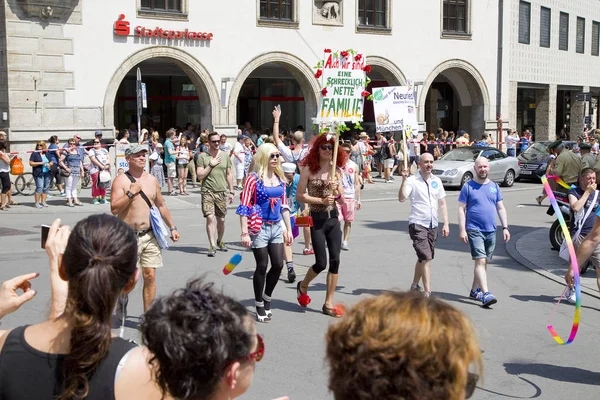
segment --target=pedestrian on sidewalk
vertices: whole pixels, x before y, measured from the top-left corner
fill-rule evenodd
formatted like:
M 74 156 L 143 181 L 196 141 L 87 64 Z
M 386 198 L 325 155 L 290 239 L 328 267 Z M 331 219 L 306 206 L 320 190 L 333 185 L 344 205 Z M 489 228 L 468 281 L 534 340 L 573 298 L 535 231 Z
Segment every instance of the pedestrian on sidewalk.
M 48 190 L 51 178 L 50 173 L 52 163 L 49 159 L 47 153 L 47 147 L 44 141 L 37 142 L 35 151 L 30 156 L 29 164 L 32 168 L 32 174 L 35 180 L 36 189 L 35 190 L 35 207 L 41 209 L 48 206 L 47 202 Z
M 596 175 L 593 169 L 587 168 L 581 171 L 577 188 L 571 189 L 568 195 L 569 202 L 574 215 L 571 219 L 570 232 L 580 268 L 591 261 L 592 265 L 597 270 L 597 283 L 600 291 L 600 240 L 596 239 L 600 230 L 597 226 L 599 223 L 598 213 L 600 204 L 600 191 L 597 190 Z M 576 299 L 572 284 L 570 284 L 566 294 L 566 297 L 569 302 L 574 303 Z M 566 277 L 573 272 L 569 262 L 569 270 Z
M 167 138 L 164 143 L 164 163 L 166 167 L 167 182 L 168 190 L 170 196 L 176 196 L 177 194 L 174 187 L 174 181 L 177 175 L 176 164 L 176 157 L 177 153 L 173 142 L 175 138 L 176 132 L 174 129 L 169 129 L 166 134 Z
M 202 181 L 201 194 L 202 198 L 201 202 L 203 215 L 206 219 L 206 229 L 209 241 L 208 257 L 215 257 L 217 247 L 220 251 L 227 252 L 228 250 L 223 241 L 225 226 L 225 217 L 227 213 L 227 205 L 233 203 L 234 191 L 231 159 L 229 153 L 224 152 L 219 149 L 221 141 L 218 132 L 212 132 L 208 137 L 210 147 L 207 153 L 201 153 L 197 160 L 197 173 L 198 179 Z M 217 232 L 217 237 L 215 242 L 215 227 Z
M 92 204 L 106 204 L 106 188 L 101 184 L 100 177 L 101 172 L 104 171 L 110 173 L 110 158 L 107 149 L 101 146 L 101 139 L 97 138 L 93 140 L 93 148 L 89 150 L 88 154 L 90 159 L 90 172 L 92 180 L 92 197 L 93 199 Z
M 344 196 L 344 203 L 340 205 L 341 213 L 340 219 L 344 221 L 342 245 L 341 249 L 345 251 L 349 251 L 348 241 L 352 223 L 355 218 L 355 210 L 360 210 L 361 206 L 360 193 L 360 178 L 358 165 L 348 158 L 346 164 L 342 170 L 342 184 Z M 350 143 L 343 143 L 340 147 L 349 157 L 352 149 Z
M 474 178 L 463 186 L 459 195 L 458 220 L 460 240 L 464 243 L 470 244 L 472 258 L 475 262 L 474 277 L 469 297 L 474 300 L 481 301 L 485 308 L 495 304 L 497 300 L 488 289 L 487 280 L 487 263 L 492 260 L 496 242 L 496 215 L 497 213 L 503 228 L 503 237 L 506 244 L 510 239 L 507 216 L 499 186 L 488 178 L 489 168 L 489 162 L 484 156 L 476 159 L 474 167 L 476 174 Z
M 409 217 L 409 234 L 418 259 L 416 264 L 411 290 L 423 291 L 418 282 L 423 281 L 424 296 L 431 297 L 430 274 L 430 264 L 434 257 L 434 249 L 438 234 L 438 207 L 441 211 L 441 216 L 444 222 L 442 233 L 443 238 L 449 236 L 449 225 L 447 207 L 445 198 L 446 194 L 440 178 L 432 174 L 434 162 L 433 155 L 429 153 L 424 153 L 420 155 L 419 170 L 415 175 L 409 177 L 409 170 L 402 169 L 402 182 L 398 194 L 398 200 L 404 203 L 407 199 L 411 199 L 411 211 Z
M 71 207 L 84 205 L 78 200 L 78 195 L 77 184 L 81 176 L 84 176 L 83 158 L 75 139 L 73 138 L 68 140 L 67 146 L 69 146 L 68 150 L 62 152 L 60 163 L 61 166 L 68 175 L 66 179 L 66 187 L 65 189 L 67 201 L 67 206 Z
M 164 200 L 156 178 L 144 170 L 146 164 L 147 148 L 136 143 L 132 143 L 125 151 L 126 159 L 129 165 L 129 170 L 124 174 L 117 176 L 113 183 L 111 191 L 111 212 L 134 230 L 137 241 L 137 247 L 138 265 L 141 269 L 143 280 L 143 302 L 144 312 L 148 310 L 156 296 L 156 285 L 155 281 L 156 269 L 163 267 L 163 260 L 158 240 L 150 222 L 150 213 L 152 205 L 159 209 L 160 215 L 171 231 L 171 239 L 175 242 L 179 240 L 179 234 Z M 127 307 L 128 299 L 127 295 L 123 295 L 119 297 L 116 315 L 123 325 L 127 314 Z
M 6 146 L 6 142 L 0 140 L 0 181 L 1 185 L 0 204 L 0 211 L 8 211 L 9 206 L 8 201 L 8 193 L 11 193 L 10 168 L 10 159 L 9 154 L 7 154 Z
M 187 187 L 188 166 L 191 156 L 191 152 L 188 147 L 186 137 L 182 137 L 179 146 L 177 150 L 177 159 L 178 179 L 179 195 L 188 196 Z
M 56 187 L 59 191 L 61 196 L 65 197 L 65 193 L 62 182 L 62 178 L 59 163 L 61 152 L 59 144 L 59 140 L 57 135 L 52 135 L 49 139 L 48 154 L 48 158 L 52 163 L 50 174 L 51 178 L 51 184 L 54 179 Z
M 271 297 L 279 280 L 284 260 L 284 245 L 292 245 L 293 239 L 286 193 L 286 179 L 280 163 L 281 152 L 272 144 L 262 144 L 255 158 L 254 171 L 249 176 L 243 189 L 240 204 L 235 212 L 240 216 L 241 226 L 241 239 L 243 247 L 251 247 L 256 263 L 256 267 L 253 277 L 253 282 L 257 320 L 262 323 L 269 323 L 272 317 L 271 304 Z M 259 233 L 251 235 L 248 229 L 248 221 L 252 214 L 255 206 L 259 206 L 262 222 Z M 267 274 L 270 260 L 271 267 Z M 284 225 L 280 224 L 283 219 Z

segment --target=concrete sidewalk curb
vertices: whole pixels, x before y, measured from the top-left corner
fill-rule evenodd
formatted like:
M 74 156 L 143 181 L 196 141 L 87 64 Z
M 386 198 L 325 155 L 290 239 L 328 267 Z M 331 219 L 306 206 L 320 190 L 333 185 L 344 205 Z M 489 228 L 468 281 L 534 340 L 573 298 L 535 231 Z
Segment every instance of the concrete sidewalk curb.
M 554 281 L 564 287 L 565 283 L 563 278 L 540 267 L 534 264 L 520 254 L 516 248 L 517 243 L 520 238 L 538 229 L 537 228 L 527 230 L 516 235 L 506 244 L 506 250 L 513 259 L 524 267 L 550 280 Z M 581 286 L 581 292 L 600 300 L 600 295 L 597 291 L 591 290 L 585 287 Z

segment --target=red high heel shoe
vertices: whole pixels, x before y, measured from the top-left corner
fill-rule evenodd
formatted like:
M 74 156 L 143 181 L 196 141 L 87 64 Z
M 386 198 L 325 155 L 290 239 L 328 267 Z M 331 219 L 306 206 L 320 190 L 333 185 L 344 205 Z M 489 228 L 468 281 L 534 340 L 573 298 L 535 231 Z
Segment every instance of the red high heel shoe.
M 301 307 L 306 307 L 311 302 L 311 298 L 305 293 L 302 293 L 301 289 L 300 287 L 302 282 L 300 281 L 297 286 L 297 300 Z

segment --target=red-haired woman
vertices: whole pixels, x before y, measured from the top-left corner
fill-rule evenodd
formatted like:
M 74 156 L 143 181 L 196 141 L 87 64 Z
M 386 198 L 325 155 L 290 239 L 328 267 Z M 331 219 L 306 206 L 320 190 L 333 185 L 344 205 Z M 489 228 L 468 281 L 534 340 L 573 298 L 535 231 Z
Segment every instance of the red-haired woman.
M 335 137 L 329 138 L 325 135 L 318 135 L 311 142 L 307 156 L 301 162 L 301 171 L 297 191 L 297 200 L 308 205 L 313 222 L 311 233 L 315 258 L 315 263 L 308 271 L 303 281 L 299 282 L 297 288 L 298 303 L 305 308 L 310 302 L 310 297 L 306 294 L 310 283 L 315 277 L 327 267 L 327 249 L 329 253 L 329 269 L 327 277 L 327 285 L 326 298 L 322 310 L 324 314 L 334 317 L 341 317 L 341 314 L 333 307 L 333 295 L 337 285 L 342 236 L 336 203 L 343 204 L 344 198 L 339 186 L 341 179 L 340 169 L 346 165 L 347 153 L 339 150 L 335 161 L 337 168 L 335 176 L 331 176 L 333 152 Z

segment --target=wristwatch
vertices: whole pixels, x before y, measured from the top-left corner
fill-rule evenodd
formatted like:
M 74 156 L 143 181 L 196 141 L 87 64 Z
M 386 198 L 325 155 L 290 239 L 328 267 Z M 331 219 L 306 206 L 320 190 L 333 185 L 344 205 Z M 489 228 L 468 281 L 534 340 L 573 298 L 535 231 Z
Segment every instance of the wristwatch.
M 171 232 L 176 231 L 177 231 L 177 228 L 178 227 L 174 226 L 171 228 L 170 229 Z
M 132 199 L 136 196 L 128 190 L 126 193 L 127 196 L 131 199 Z
M 507 227 L 503 227 L 503 230 L 507 230 L 510 228 Z

